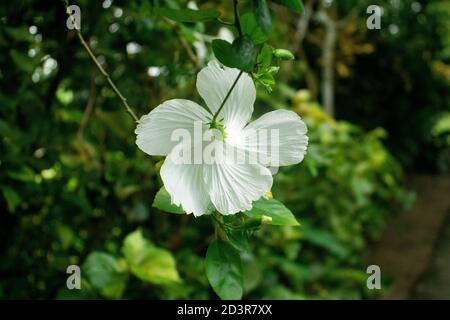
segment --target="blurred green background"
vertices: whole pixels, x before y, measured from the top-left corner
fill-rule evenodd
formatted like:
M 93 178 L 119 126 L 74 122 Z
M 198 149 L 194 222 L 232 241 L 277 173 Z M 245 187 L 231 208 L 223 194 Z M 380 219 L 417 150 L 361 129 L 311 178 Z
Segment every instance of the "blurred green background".
M 360 299 L 381 297 L 395 279 L 383 278 L 383 291 L 367 290 L 366 258 L 391 217 L 413 205 L 415 196 L 405 185 L 405 173 L 446 174 L 450 163 L 450 2 L 446 0 L 337 1 L 305 0 L 306 13 L 296 14 L 270 2 L 274 28 L 268 44 L 293 51 L 297 60 L 282 63 L 273 93 L 259 87 L 254 117 L 277 108 L 292 109 L 303 117 L 309 128 L 310 146 L 304 162 L 299 165 L 283 167 L 275 177 L 273 195 L 291 209 L 301 223 L 300 227 L 262 227 L 250 243 L 250 253 L 244 254 L 245 299 Z M 206 280 L 203 261 L 207 246 L 214 232 L 210 218 L 167 214 L 152 207 L 152 201 L 161 184 L 158 171 L 162 158 L 148 157 L 135 146 L 134 123 L 88 56 L 74 32 L 67 30 L 65 8 L 59 1 L 8 1 L 0 3 L 0 298 L 64 299 L 69 298 L 107 298 L 200 299 L 217 298 Z M 216 23 L 177 24 L 152 14 L 152 0 L 74 1 L 81 9 L 81 31 L 98 58 L 140 117 L 163 101 L 172 98 L 183 98 L 201 101 L 195 89 L 196 74 L 212 57 L 210 41 L 218 36 L 227 38 L 234 31 Z M 191 1 L 189 5 L 221 10 L 223 20 L 232 20 L 232 1 Z M 82 290 L 66 290 L 66 267 L 71 264 L 82 265 Z M 383 7 L 380 30 L 368 30 L 366 8 L 370 3 Z M 134 250 L 140 246 L 152 248 L 152 254 L 140 258 Z M 168 6 L 186 7 L 188 1 L 166 1 Z M 126 262 L 130 257 L 141 261 L 132 268 Z M 240 1 L 241 12 L 248 10 L 248 1 Z

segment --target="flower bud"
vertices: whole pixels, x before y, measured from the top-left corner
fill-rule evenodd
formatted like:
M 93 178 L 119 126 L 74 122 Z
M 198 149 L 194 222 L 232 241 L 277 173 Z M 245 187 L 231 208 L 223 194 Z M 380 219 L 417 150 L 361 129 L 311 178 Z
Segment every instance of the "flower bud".
M 294 55 L 289 50 L 285 49 L 276 49 L 273 51 L 273 55 L 277 58 L 281 59 L 282 60 L 291 60 L 295 59 Z
M 261 224 L 271 224 L 272 222 L 272 217 L 271 217 L 264 215 L 261 218 Z

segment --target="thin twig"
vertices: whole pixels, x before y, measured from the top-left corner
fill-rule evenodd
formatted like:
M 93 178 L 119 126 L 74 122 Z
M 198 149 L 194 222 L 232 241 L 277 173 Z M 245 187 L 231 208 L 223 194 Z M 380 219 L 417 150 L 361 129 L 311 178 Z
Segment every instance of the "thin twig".
M 109 84 L 113 90 L 120 99 L 128 112 L 135 121 L 138 121 L 138 118 L 129 105 L 128 106 L 127 100 L 122 94 L 112 80 L 108 73 L 104 69 L 93 53 L 89 46 L 84 39 L 82 35 L 80 30 L 80 26 L 77 26 L 74 17 L 73 19 L 73 23 L 75 27 L 75 30 L 80 41 L 99 70 L 106 79 Z M 66 12 L 69 5 L 68 0 L 63 0 L 64 4 L 65 4 Z M 68 16 L 72 17 L 71 15 Z
M 195 65 L 197 68 L 200 67 L 200 63 L 196 55 L 189 45 L 187 41 L 180 36 L 179 35 L 180 41 L 182 45 L 186 51 L 189 58 Z
M 78 130 L 77 135 L 78 138 L 81 143 L 84 143 L 84 136 L 83 138 L 85 128 L 86 128 L 88 121 L 93 109 L 96 92 L 95 81 L 95 77 L 96 76 L 92 75 L 90 92 L 89 96 L 83 116 Z
M 180 31 L 180 29 L 179 25 L 173 22 L 169 19 L 164 17 L 164 21 L 173 29 L 179 39 L 189 58 L 195 65 L 197 68 L 200 67 L 200 63 L 197 56 L 196 55 L 188 43 L 183 37 Z
M 222 24 L 224 25 L 233 26 L 236 24 L 233 22 L 229 22 L 225 21 L 220 18 L 217 18 L 217 21 Z

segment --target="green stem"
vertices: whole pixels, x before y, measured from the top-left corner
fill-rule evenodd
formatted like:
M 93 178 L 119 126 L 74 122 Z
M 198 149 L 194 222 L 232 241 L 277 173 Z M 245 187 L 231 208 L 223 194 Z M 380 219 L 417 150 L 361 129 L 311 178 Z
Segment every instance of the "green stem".
M 226 102 L 231 94 L 232 91 L 236 85 L 239 79 L 242 76 L 243 72 L 241 70 L 230 88 L 216 113 L 215 113 L 211 122 L 211 123 L 215 123 L 219 114 L 223 108 Z M 238 31 L 240 37 L 241 35 L 242 37 L 242 31 L 239 18 L 238 5 L 238 0 L 233 0 L 234 14 L 234 24 Z M 221 21 L 220 18 L 219 21 Z
M 212 120 L 211 123 L 213 123 L 216 121 L 217 117 L 224 106 L 226 102 L 231 94 L 232 91 L 236 85 L 238 81 L 243 73 L 243 71 L 241 70 L 230 88 L 225 97 L 218 110 L 217 111 L 214 115 Z
M 238 31 L 240 37 L 241 36 L 243 35 L 241 27 L 239 18 L 238 5 L 238 0 L 233 0 L 234 14 L 234 23 Z
M 214 225 L 214 236 L 216 240 L 221 239 L 226 239 L 226 235 L 225 230 L 226 225 L 218 218 L 219 213 L 217 211 L 211 214 L 212 217 Z

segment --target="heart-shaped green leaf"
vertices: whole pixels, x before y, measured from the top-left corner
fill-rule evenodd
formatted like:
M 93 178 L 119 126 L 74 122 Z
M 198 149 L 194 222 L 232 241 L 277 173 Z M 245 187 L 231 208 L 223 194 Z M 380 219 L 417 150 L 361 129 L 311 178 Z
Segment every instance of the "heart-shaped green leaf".
M 273 50 L 269 45 L 265 44 L 264 44 L 258 56 L 258 60 L 256 61 L 260 64 L 260 68 L 263 69 L 268 68 L 271 64 L 272 62 Z
M 217 39 L 212 42 L 213 51 L 217 59 L 224 65 L 233 68 L 237 68 L 244 71 L 248 72 L 252 71 L 254 63 L 254 46 L 252 41 L 248 38 L 244 36 L 238 38 L 231 44 L 225 40 Z

